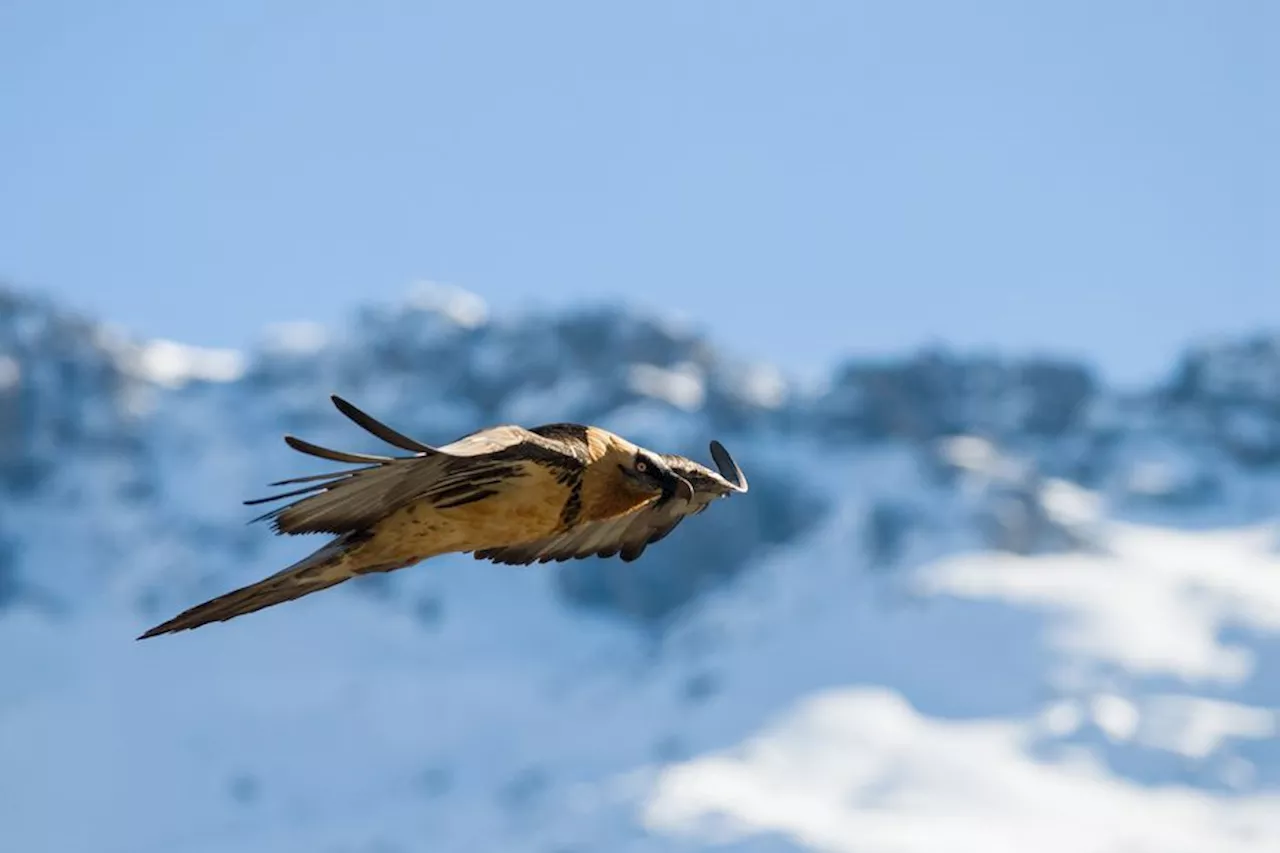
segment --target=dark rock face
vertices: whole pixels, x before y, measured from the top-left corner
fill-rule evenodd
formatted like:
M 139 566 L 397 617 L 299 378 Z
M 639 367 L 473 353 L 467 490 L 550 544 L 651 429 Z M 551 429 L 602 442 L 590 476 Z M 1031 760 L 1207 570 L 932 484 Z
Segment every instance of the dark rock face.
M 838 370 L 828 393 L 815 404 L 817 419 L 831 436 L 850 441 L 927 440 L 943 436 L 970 433 L 1001 436 L 1058 437 L 1080 427 L 1098 390 L 1094 377 L 1083 365 L 1042 359 L 1022 361 L 954 357 L 942 352 L 925 352 L 907 360 L 878 362 L 848 362 Z
M 882 499 L 874 502 L 863 518 L 862 540 L 864 544 L 868 565 L 877 570 L 891 569 L 898 566 L 904 552 L 908 538 L 919 523 L 916 510 L 900 502 L 889 499 Z
M 1161 410 L 1189 436 L 1209 441 L 1243 464 L 1260 467 L 1270 467 L 1280 463 L 1280 333 L 1194 348 L 1183 357 L 1172 379 L 1159 395 Z
M 58 466 L 64 453 L 72 450 L 100 454 L 134 454 L 140 450 L 136 421 L 129 413 L 129 393 L 135 389 L 110 352 L 103 332 L 91 323 L 63 313 L 42 301 L 0 289 L 0 489 L 16 496 L 33 493 Z
M 0 612 L 4 609 L 7 604 L 14 600 L 23 592 L 18 576 L 18 544 L 13 533 L 0 531 Z

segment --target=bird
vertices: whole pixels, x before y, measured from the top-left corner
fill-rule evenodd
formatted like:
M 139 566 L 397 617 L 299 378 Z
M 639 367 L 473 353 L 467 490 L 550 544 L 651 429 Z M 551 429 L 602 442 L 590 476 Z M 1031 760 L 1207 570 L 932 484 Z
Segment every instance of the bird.
M 266 578 L 191 607 L 139 636 L 140 640 L 225 621 L 315 593 L 363 575 L 392 572 L 444 554 L 471 553 L 475 559 L 516 566 L 595 557 L 635 561 L 651 545 L 665 538 L 687 517 L 701 513 L 714 501 L 748 491 L 747 478 L 720 442 L 709 442 L 716 471 L 684 456 L 651 451 L 599 426 L 556 422 L 528 428 L 508 423 L 481 429 L 436 448 L 402 434 L 335 394 L 330 401 L 347 418 L 380 440 L 410 454 L 390 456 L 332 450 L 288 434 L 283 439 L 291 449 L 310 456 L 360 467 L 276 481 L 270 487 L 297 486 L 301 488 L 243 502 L 254 505 L 296 498 L 249 521 L 268 521 L 277 535 L 331 534 L 332 540 L 299 561 Z

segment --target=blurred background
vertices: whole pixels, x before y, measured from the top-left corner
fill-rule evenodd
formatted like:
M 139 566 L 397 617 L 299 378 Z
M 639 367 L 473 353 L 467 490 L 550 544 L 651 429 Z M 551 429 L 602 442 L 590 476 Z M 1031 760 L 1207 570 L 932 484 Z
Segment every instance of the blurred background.
M 658 2 L 635 7 L 583 3 L 7 2 L 0 3 L 0 717 L 0 849 L 98 853 L 530 851 L 1237 853 L 1280 849 L 1280 119 L 1279 10 L 1266 2 Z M 376 449 L 328 404 L 333 392 L 431 444 L 498 422 L 587 421 L 704 461 L 712 437 L 734 452 L 753 489 L 685 524 L 634 564 L 595 559 L 515 569 L 452 556 L 186 634 L 134 643 L 133 636 L 190 605 L 273 572 L 320 544 L 245 525 L 268 482 L 320 470 L 279 441 L 285 431 L 349 450 Z

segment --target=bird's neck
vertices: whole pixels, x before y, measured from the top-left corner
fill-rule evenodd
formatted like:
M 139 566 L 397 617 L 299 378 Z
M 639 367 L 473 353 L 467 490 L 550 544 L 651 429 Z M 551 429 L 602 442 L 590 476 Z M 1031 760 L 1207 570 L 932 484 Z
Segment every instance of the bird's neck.
M 579 489 L 580 510 L 579 521 L 603 521 L 631 512 L 658 498 L 651 493 L 640 489 L 628 478 L 623 475 L 620 466 L 628 462 L 633 451 L 624 447 L 614 445 L 608 447 L 604 453 L 583 469 Z

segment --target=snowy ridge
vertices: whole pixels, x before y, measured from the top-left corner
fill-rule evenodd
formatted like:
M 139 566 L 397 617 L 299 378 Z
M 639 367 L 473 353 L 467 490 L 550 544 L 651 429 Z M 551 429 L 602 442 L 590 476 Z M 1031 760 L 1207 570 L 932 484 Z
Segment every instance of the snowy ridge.
M 337 851 L 741 851 L 1232 853 L 1280 848 L 1280 478 L 1264 448 L 1277 414 L 1267 345 L 1225 342 L 1191 352 L 1167 385 L 1142 395 L 1114 396 L 1080 365 L 1003 362 L 938 354 L 843 366 L 819 394 L 800 390 L 767 368 L 731 360 L 690 329 L 604 307 L 563 315 L 495 318 L 474 295 L 423 284 L 400 305 L 370 307 L 342 329 L 293 324 L 268 329 L 258 351 L 233 356 L 170 348 L 173 363 L 158 376 L 136 369 L 138 346 L 16 293 L 0 299 L 0 440 L 0 681 L 0 849 L 109 853 Z M 164 641 L 132 642 L 139 628 L 197 599 L 265 575 L 315 544 L 271 538 L 240 504 L 271 480 L 313 470 L 278 440 L 285 430 L 357 450 L 374 446 L 327 405 L 327 393 L 340 392 L 406 431 L 439 441 L 493 421 L 595 420 L 651 444 L 703 456 L 708 438 L 723 439 L 753 479 L 750 499 L 724 502 L 631 566 L 592 560 L 515 570 L 455 556 Z

